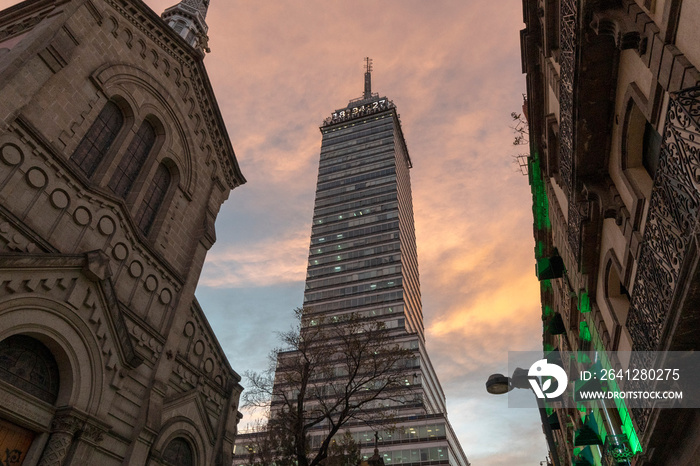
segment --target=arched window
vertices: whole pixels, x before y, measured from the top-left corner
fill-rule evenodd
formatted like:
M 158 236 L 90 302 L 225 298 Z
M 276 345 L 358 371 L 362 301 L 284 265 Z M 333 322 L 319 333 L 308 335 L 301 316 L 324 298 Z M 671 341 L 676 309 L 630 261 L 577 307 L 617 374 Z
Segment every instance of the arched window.
M 108 151 L 117 135 L 123 126 L 124 118 L 123 113 L 114 102 L 108 101 L 100 113 L 95 121 L 89 129 L 70 158 L 76 163 L 81 171 L 88 177 L 92 176 L 104 156 Z
M 158 167 L 151 183 L 149 184 L 141 205 L 136 216 L 136 223 L 143 233 L 147 235 L 150 231 L 160 207 L 164 200 L 171 182 L 171 177 L 169 169 L 161 162 Z
M 628 108 L 625 123 L 623 154 L 623 167 L 645 197 L 650 197 L 654 177 L 655 178 L 658 165 L 661 142 L 661 137 L 654 127 L 646 118 L 642 111 L 632 99 L 628 104 Z
M 630 305 L 630 295 L 623 283 L 620 276 L 620 265 L 616 258 L 613 257 L 607 261 L 605 269 L 605 280 L 604 284 L 605 300 L 611 313 L 610 318 L 604 316 L 612 342 L 611 346 L 613 350 L 622 350 L 620 343 L 622 329 L 626 324 L 628 314 Z M 613 322 L 607 322 L 611 318 Z
M 23 335 L 14 335 L 0 342 L 0 379 L 20 389 L 25 392 L 51 404 L 56 403 L 59 387 L 59 373 L 56 361 L 49 349 L 36 339 Z
M 171 26 L 176 33 L 180 34 L 183 29 L 185 28 L 186 24 L 185 22 L 181 20 L 177 20 L 177 21 L 171 23 Z
M 129 145 L 108 185 L 111 190 L 120 197 L 125 198 L 130 191 L 156 140 L 156 132 L 152 125 L 148 122 L 144 121 Z
M 167 446 L 163 453 L 162 457 L 167 465 L 176 466 L 194 466 L 194 455 L 189 443 L 181 437 L 179 437 L 172 440 Z

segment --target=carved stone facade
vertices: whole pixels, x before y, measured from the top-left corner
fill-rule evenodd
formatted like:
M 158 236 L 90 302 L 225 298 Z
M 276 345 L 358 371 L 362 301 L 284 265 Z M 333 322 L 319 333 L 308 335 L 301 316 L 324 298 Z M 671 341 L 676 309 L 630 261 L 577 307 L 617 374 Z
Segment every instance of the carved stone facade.
M 530 127 L 530 179 L 535 205 L 547 207 L 534 210 L 537 260 L 560 256 L 566 269 L 562 276 L 540 282 L 544 318 L 559 313 L 567 330 L 561 334 L 545 324 L 543 335 L 545 352 L 595 349 L 607 351 L 695 351 L 700 349 L 700 286 L 698 235 L 700 196 L 699 172 L 700 110 L 700 12 L 693 2 L 677 0 L 620 0 L 603 2 L 590 0 L 524 0 L 525 29 L 521 33 L 523 70 L 527 75 L 527 114 Z M 700 455 L 700 420 L 696 410 L 645 408 L 630 408 L 623 402 L 610 409 L 601 403 L 585 418 L 577 409 L 556 409 L 555 451 L 550 451 L 554 465 L 589 464 L 617 464 L 616 454 L 633 465 L 694 464 Z M 575 434 L 593 417 L 599 421 L 600 447 L 574 443 Z M 650 362 L 632 354 L 626 367 L 647 367 Z M 634 382 L 621 389 L 635 390 Z
M 197 465 L 229 465 L 238 420 L 239 376 L 232 370 L 194 295 L 204 259 L 215 240 L 214 221 L 230 191 L 244 182 L 203 64 L 202 46 L 195 48 L 140 0 L 28 0 L 0 12 L 0 346 L 8 357 L 0 357 L 0 433 L 14 431 L 18 442 L 0 460 L 29 465 L 101 464 L 106 465 L 170 465 L 178 457 Z M 42 389 L 48 397 L 38 397 L 21 382 L 30 372 L 40 385 L 53 364 L 59 380 L 55 395 L 51 383 Z M 183 9 L 195 8 L 202 26 L 209 0 L 186 0 Z M 43 350 L 51 354 L 42 367 L 31 372 L 32 363 Z

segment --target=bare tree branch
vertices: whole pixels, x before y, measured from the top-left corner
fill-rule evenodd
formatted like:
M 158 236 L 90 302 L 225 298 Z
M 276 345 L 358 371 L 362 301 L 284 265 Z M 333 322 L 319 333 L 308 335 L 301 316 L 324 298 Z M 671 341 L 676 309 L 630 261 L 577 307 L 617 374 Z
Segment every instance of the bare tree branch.
M 279 431 L 276 436 L 289 444 L 282 445 L 278 442 L 267 442 L 268 446 L 293 450 L 297 466 L 316 466 L 333 454 L 334 438 L 350 421 L 390 427 L 393 407 L 415 397 L 416 389 L 413 370 L 416 351 L 405 348 L 396 343 L 396 333 L 386 327 L 382 321 L 358 317 L 352 314 L 327 318 L 297 308 L 297 324 L 287 332 L 279 335 L 284 347 L 273 352 L 268 369 L 261 374 L 246 373 L 250 388 L 243 393 L 244 406 L 270 407 L 270 420 L 268 425 Z M 322 435 L 321 446 L 314 451 L 309 450 L 311 430 L 316 435 Z

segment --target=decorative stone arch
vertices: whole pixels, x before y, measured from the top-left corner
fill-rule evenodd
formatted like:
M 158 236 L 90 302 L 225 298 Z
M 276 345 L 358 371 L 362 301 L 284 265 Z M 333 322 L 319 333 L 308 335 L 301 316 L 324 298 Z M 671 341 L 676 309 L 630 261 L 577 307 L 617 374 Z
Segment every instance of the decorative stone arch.
M 625 326 L 630 305 L 630 299 L 626 284 L 628 281 L 626 277 L 625 271 L 613 249 L 609 249 L 605 254 L 602 265 L 603 299 L 610 313 L 610 318 L 613 324 L 609 329 L 612 351 L 617 350 L 620 342 L 622 327 Z
M 167 444 L 163 452 L 162 457 L 165 463 L 174 466 L 195 466 L 195 458 L 194 453 L 189 441 L 188 441 L 183 437 L 176 437 Z
M 153 151 L 145 165 L 143 170 L 148 180 L 159 163 L 167 159 L 168 167 L 174 167 L 177 171 L 177 184 L 174 186 L 179 186 L 181 190 L 189 195 L 187 187 L 182 174 L 186 172 L 186 168 L 181 157 L 173 148 L 173 140 L 174 128 L 169 116 L 156 106 L 147 102 L 141 107 L 140 112 L 144 120 L 149 122 L 156 128 L 157 137 L 162 140 L 157 141 Z
M 25 297 L 0 301 L 0 342 L 14 336 L 21 335 L 37 340 L 50 351 L 58 367 L 59 379 L 58 394 L 53 404 L 41 400 L 4 381 L 0 381 L 0 393 L 3 401 L 0 405 L 0 417 L 5 423 L 30 435 L 31 439 L 23 459 L 28 464 L 37 464 L 41 461 L 50 460 L 63 461 L 78 432 L 82 437 L 98 443 L 108 427 L 96 420 L 108 409 L 108 403 L 104 403 L 104 367 L 100 350 L 90 329 L 73 310 L 60 303 L 41 297 Z
M 0 341 L 12 335 L 22 334 L 38 340 L 50 350 L 58 365 L 60 384 L 55 407 L 72 406 L 92 416 L 105 409 L 102 396 L 105 391 L 104 382 L 105 377 L 103 359 L 95 336 L 85 322 L 72 310 L 62 303 L 39 297 L 19 297 L 0 302 Z
M 203 466 L 208 463 L 204 438 L 200 435 L 200 429 L 190 419 L 183 416 L 178 416 L 170 419 L 163 425 L 159 434 L 152 446 L 151 450 L 149 464 L 152 465 L 165 465 L 169 464 L 164 461 L 163 455 L 172 441 L 179 438 L 183 439 L 187 441 L 192 450 L 193 458 L 193 464 L 199 466 Z
M 653 126 L 658 117 L 660 109 L 656 106 L 651 106 L 649 101 L 634 82 L 629 84 L 623 99 L 623 107 L 622 130 L 617 144 L 619 157 L 615 160 L 615 164 L 620 173 L 626 189 L 633 197 L 633 203 L 630 207 L 631 220 L 636 231 L 641 229 L 643 213 L 650 197 L 653 180 L 643 165 L 642 157 L 645 128 L 648 122 Z
M 161 150 L 165 150 L 179 160 L 178 164 L 181 168 L 181 181 L 184 192 L 191 197 L 196 185 L 196 176 L 194 169 L 193 152 L 197 151 L 189 142 L 196 140 L 194 132 L 190 124 L 190 116 L 182 112 L 182 106 L 170 104 L 178 101 L 179 97 L 171 94 L 164 86 L 160 84 L 159 79 L 143 70 L 127 64 L 112 65 L 108 64 L 96 70 L 92 75 L 93 82 L 108 96 L 115 94 L 129 94 L 127 84 L 135 85 L 144 90 L 153 97 L 153 101 L 141 106 L 136 112 L 138 116 L 146 117 L 150 112 L 162 116 L 161 121 L 167 131 L 166 139 Z M 181 146 L 183 151 L 173 151 L 172 147 L 176 139 Z

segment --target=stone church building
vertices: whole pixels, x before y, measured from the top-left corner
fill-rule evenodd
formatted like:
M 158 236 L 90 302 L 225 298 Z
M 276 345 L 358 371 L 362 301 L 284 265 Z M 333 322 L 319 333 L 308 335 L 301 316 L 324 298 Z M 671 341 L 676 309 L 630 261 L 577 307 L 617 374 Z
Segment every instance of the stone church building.
M 229 465 L 239 414 L 240 377 L 232 370 L 194 295 L 207 251 L 215 241 L 214 220 L 231 190 L 244 183 L 203 63 L 207 42 L 205 17 L 209 0 L 184 0 L 158 16 L 141 0 L 27 0 L 0 12 L 0 463 L 4 465 Z

